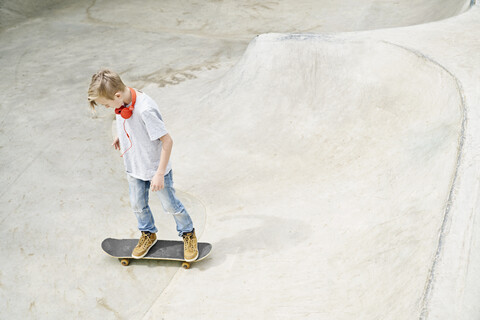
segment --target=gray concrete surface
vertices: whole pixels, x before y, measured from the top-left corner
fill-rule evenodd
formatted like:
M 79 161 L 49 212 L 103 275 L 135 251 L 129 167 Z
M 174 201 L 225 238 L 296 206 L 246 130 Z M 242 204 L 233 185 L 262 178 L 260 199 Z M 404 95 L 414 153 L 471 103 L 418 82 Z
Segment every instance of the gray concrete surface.
M 479 319 L 480 241 L 478 212 L 480 129 L 479 124 L 480 72 L 479 7 L 467 1 L 410 1 L 312 2 L 166 2 L 147 1 L 137 4 L 110 1 L 46 2 L 34 12 L 28 2 L 1 2 L 0 62 L 2 67 L 0 146 L 1 181 L 0 254 L 4 257 L 0 273 L 0 318 L 64 319 L 173 319 L 181 317 L 203 319 Z M 135 217 L 130 210 L 122 160 L 110 145 L 113 114 L 100 108 L 95 115 L 88 110 L 86 92 L 91 75 L 102 66 L 119 71 L 127 84 L 143 90 L 157 100 L 174 140 L 173 161 L 177 190 L 191 213 L 201 240 L 214 244 L 212 256 L 184 271 L 177 263 L 140 261 L 125 267 L 103 253 L 99 245 L 105 237 L 137 237 Z M 160 238 L 175 239 L 173 218 L 161 212 L 160 204 L 152 197 Z

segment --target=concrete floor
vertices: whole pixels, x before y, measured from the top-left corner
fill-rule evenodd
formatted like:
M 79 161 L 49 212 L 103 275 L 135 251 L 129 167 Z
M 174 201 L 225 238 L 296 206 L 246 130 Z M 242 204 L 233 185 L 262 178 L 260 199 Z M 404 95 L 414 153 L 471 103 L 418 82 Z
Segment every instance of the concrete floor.
M 45 1 L 42 6 L 28 1 L 0 2 L 1 123 L 0 128 L 1 187 L 0 192 L 0 253 L 4 257 L 0 273 L 0 319 L 173 319 L 181 317 L 201 319 L 480 319 L 480 222 L 478 218 L 480 139 L 480 37 L 480 7 L 468 1 L 360 1 L 242 2 L 144 1 L 140 4 L 115 1 Z M 212 256 L 185 271 L 175 262 L 134 261 L 127 268 L 101 251 L 100 244 L 105 237 L 138 237 L 135 218 L 131 212 L 122 160 L 111 146 L 113 114 L 103 109 L 91 114 L 86 99 L 90 77 L 102 66 L 118 71 L 127 85 L 143 90 L 157 101 L 175 143 L 172 156 L 177 191 L 192 215 L 200 240 L 213 243 Z M 160 238 L 176 238 L 173 218 L 161 212 L 161 205 L 151 197 Z

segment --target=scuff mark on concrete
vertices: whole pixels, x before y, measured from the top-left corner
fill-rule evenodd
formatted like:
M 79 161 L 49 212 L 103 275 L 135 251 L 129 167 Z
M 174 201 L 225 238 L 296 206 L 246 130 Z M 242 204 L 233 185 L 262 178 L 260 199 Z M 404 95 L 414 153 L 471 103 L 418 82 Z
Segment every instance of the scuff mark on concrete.
M 455 82 L 457 87 L 461 102 L 462 121 L 461 126 L 461 130 L 457 152 L 456 165 L 448 197 L 446 203 L 442 222 L 439 235 L 437 248 L 428 275 L 421 301 L 421 313 L 419 317 L 420 320 L 424 320 L 428 319 L 429 300 L 430 301 L 436 279 L 436 275 L 438 264 L 443 252 L 445 240 L 448 233 L 448 228 L 451 221 L 451 209 L 454 198 L 454 195 L 458 178 L 459 169 L 462 162 L 462 158 L 465 141 L 465 136 L 467 124 L 467 119 L 468 109 L 466 105 L 464 89 L 461 83 L 457 77 L 443 65 L 417 50 L 386 41 L 381 41 L 383 42 L 403 49 L 412 53 L 428 62 L 433 64 L 440 68 L 450 75 Z

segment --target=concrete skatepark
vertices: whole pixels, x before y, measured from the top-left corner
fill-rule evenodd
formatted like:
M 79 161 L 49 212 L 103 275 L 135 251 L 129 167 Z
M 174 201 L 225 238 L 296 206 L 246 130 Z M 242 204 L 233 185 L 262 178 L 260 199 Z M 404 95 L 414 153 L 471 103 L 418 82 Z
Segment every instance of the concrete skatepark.
M 33 4 L 28 1 L 0 2 L 1 111 L 1 235 L 0 319 L 249 319 L 480 319 L 480 222 L 478 217 L 480 142 L 480 39 L 480 7 L 471 1 L 302 1 L 298 2 L 170 1 L 50 1 Z M 122 160 L 111 146 L 113 114 L 102 108 L 91 114 L 86 98 L 90 77 L 103 66 L 118 71 L 127 85 L 143 90 L 156 100 L 174 141 L 172 160 L 177 191 L 193 218 L 200 240 L 214 244 L 211 256 L 186 271 L 176 262 L 134 261 L 126 268 L 103 252 L 100 245 L 104 237 L 133 238 L 139 235 L 129 201 Z M 150 197 L 161 239 L 177 239 L 173 218 L 163 212 L 155 197 Z

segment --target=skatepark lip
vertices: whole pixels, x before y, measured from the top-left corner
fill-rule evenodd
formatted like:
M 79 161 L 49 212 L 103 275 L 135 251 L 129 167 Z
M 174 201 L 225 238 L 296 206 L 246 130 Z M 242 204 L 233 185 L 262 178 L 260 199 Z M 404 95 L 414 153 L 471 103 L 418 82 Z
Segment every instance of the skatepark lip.
M 85 9 L 90 23 L 103 24 L 109 27 L 122 27 L 122 21 L 129 21 L 129 27 L 141 31 L 152 30 L 163 33 L 219 38 L 250 38 L 257 34 L 272 32 L 339 32 L 360 31 L 409 26 L 442 20 L 461 14 L 474 5 L 475 0 L 446 0 L 439 4 L 437 0 L 380 2 L 374 0 L 337 2 L 333 4 L 328 1 L 315 2 L 310 0 L 290 1 L 246 4 L 226 0 L 220 3 L 222 15 L 218 13 L 219 2 L 207 2 L 190 12 L 188 8 L 192 4 L 184 0 L 183 5 L 173 6 L 165 5 L 162 11 L 156 12 L 157 16 L 154 20 L 152 15 L 148 15 L 141 19 L 132 20 L 128 18 L 129 13 L 136 10 L 133 4 L 123 4 L 124 10 L 118 11 L 118 16 L 111 18 L 97 14 L 108 8 L 109 2 L 95 2 Z M 71 0 L 47 0 L 40 3 L 34 1 L 4 2 L 0 8 L 0 30 L 37 17 L 48 17 L 54 10 L 62 11 L 79 4 Z M 245 15 L 250 16 L 250 24 L 247 29 L 243 23 Z M 186 19 L 185 17 L 194 15 L 195 19 Z M 150 0 L 145 3 L 152 5 Z M 297 15 L 291 15 L 294 10 Z

